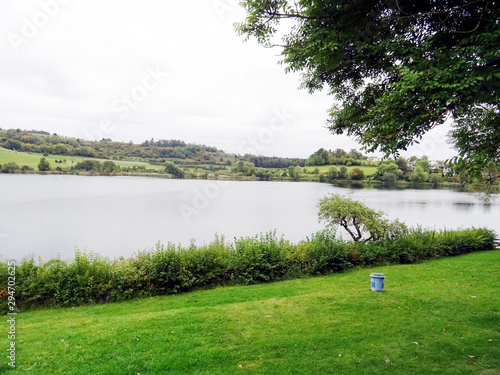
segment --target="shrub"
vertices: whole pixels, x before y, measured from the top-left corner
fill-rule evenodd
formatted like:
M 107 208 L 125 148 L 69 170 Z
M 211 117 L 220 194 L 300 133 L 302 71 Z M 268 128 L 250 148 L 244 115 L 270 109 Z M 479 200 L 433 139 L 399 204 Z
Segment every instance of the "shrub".
M 7 163 L 2 165 L 2 172 L 5 173 L 13 173 L 16 171 L 20 170 L 22 168 L 15 162 L 9 162 Z
M 276 280 L 283 278 L 285 276 L 287 269 L 285 246 L 285 242 L 282 238 L 278 240 L 275 232 L 269 232 L 264 235 L 235 239 L 234 249 L 230 254 L 230 262 L 232 277 L 241 283 L 246 284 Z
M 216 235 L 214 241 L 209 244 L 198 248 L 193 244 L 187 249 L 182 249 L 180 253 L 181 259 L 181 275 L 180 273 L 181 287 L 185 291 L 193 288 L 218 285 L 222 284 L 228 279 L 227 270 L 229 265 L 230 251 L 229 246 L 224 243 L 224 236 L 219 237 Z
M 49 162 L 44 158 L 46 157 L 42 157 L 38 165 L 38 170 L 41 171 L 50 171 L 50 166 Z
M 384 241 L 387 249 L 387 258 L 391 263 L 402 264 L 412 263 L 426 259 L 437 257 L 433 241 L 434 231 L 426 231 L 419 227 L 410 231 L 407 235 L 399 237 L 392 241 Z
M 351 170 L 348 175 L 351 180 L 355 180 L 358 181 L 363 179 L 364 177 L 364 171 L 361 169 L 356 167 Z
M 8 290 L 7 285 L 8 287 L 8 267 L 7 263 L 1 262 L 0 263 L 0 314 L 6 314 L 8 311 L 8 306 L 7 302 Z
M 16 304 L 23 309 L 41 306 L 71 306 L 87 303 L 102 303 L 158 294 L 168 294 L 229 283 L 246 284 L 279 280 L 286 278 L 339 272 L 358 266 L 371 266 L 381 264 L 413 263 L 438 257 L 455 255 L 494 248 L 495 232 L 484 228 L 477 228 L 439 232 L 418 227 L 411 229 L 398 227 L 392 236 L 386 236 L 376 241 L 358 243 L 355 251 L 353 243 L 336 238 L 336 233 L 331 230 L 321 231 L 295 245 L 277 237 L 274 231 L 259 236 L 236 239 L 232 245 L 226 244 L 223 237 L 217 237 L 210 244 L 197 247 L 193 242 L 187 249 L 171 244 L 163 245 L 159 243 L 151 250 L 139 253 L 130 259 L 121 258 L 112 262 L 98 254 L 76 250 L 74 259 L 70 261 L 54 259 L 38 264 L 32 259 L 25 259 L 16 268 Z M 0 261 L 0 312 L 6 312 L 7 263 Z
M 81 301 L 100 302 L 105 302 L 109 301 L 109 295 L 111 287 L 112 272 L 112 268 L 107 258 L 103 257 L 98 254 L 89 252 L 82 252 L 77 250 L 73 261 L 68 264 L 67 271 L 67 276 L 68 280 L 76 279 L 73 292 L 68 294 L 74 296 L 76 303 L 81 303 Z
M 181 287 L 180 273 L 181 269 L 181 262 L 180 253 L 172 243 L 168 243 L 167 246 L 157 243 L 155 251 L 149 252 L 144 259 L 146 263 L 145 271 L 147 274 L 147 279 L 157 293 L 162 294 L 176 293 Z
M 50 290 L 47 294 L 46 290 L 47 288 L 41 275 L 43 268 L 36 265 L 34 259 L 24 259 L 20 265 L 16 267 L 16 301 L 19 306 L 27 305 L 30 306 L 37 306 L 50 305 L 47 295 L 50 296 Z
M 384 181 L 388 183 L 393 183 L 399 179 L 403 175 L 403 171 L 399 169 L 398 165 L 394 162 L 384 162 L 379 164 L 376 174 L 376 179 Z
M 390 262 L 388 255 L 389 250 L 387 245 L 389 241 L 380 241 L 378 242 L 365 242 L 357 244 L 357 254 L 356 265 L 364 266 L 368 266 L 379 265 Z
M 494 248 L 494 242 L 495 234 L 487 229 L 481 228 L 471 228 L 473 229 L 468 229 L 456 231 L 444 231 L 438 234 L 435 239 L 438 244 L 438 248 L 441 256 L 451 256 L 477 251 L 485 250 Z
M 402 264 L 413 263 L 429 259 L 446 256 L 453 256 L 475 251 L 494 249 L 494 243 L 495 233 L 485 228 L 435 232 L 434 230 L 424 230 L 421 226 L 410 230 L 404 235 L 398 236 L 391 240 L 386 239 L 373 243 L 364 243 L 358 245 L 358 251 L 361 255 L 360 264 L 367 266 L 387 262 L 395 264 Z
M 41 284 L 42 288 L 40 297 L 42 303 L 48 300 L 50 305 L 65 306 L 72 306 L 90 302 L 106 302 L 110 300 L 110 294 L 112 274 L 112 268 L 107 259 L 95 253 L 87 252 L 76 250 L 74 259 L 70 262 L 65 262 L 57 259 L 47 262 L 44 266 L 39 268 Z
M 146 253 L 139 253 L 136 258 L 127 259 L 121 258 L 117 261 L 114 261 L 112 266 L 113 270 L 112 283 L 113 287 L 111 291 L 111 296 L 112 300 L 122 300 L 129 299 L 141 296 L 149 296 L 154 294 L 154 289 L 148 278 L 148 271 L 147 266 L 150 255 Z
M 27 171 L 31 171 L 35 170 L 31 167 L 27 165 L 23 165 L 21 168 L 21 171 L 25 172 Z
M 168 161 L 170 162 L 166 162 L 165 166 L 164 173 L 173 175 L 176 178 L 184 178 L 185 176 L 185 171 L 180 168 L 174 164 L 175 163 Z
M 293 255 L 294 260 L 299 263 L 301 273 L 312 274 L 323 274 L 331 272 L 338 272 L 346 270 L 353 266 L 353 254 L 352 247 L 344 241 L 337 239 L 335 231 L 329 230 L 324 230 L 316 233 L 306 240 L 300 243 Z
M 75 170 L 81 170 L 99 172 L 101 169 L 101 162 L 94 160 L 87 159 L 77 163 L 74 167 Z

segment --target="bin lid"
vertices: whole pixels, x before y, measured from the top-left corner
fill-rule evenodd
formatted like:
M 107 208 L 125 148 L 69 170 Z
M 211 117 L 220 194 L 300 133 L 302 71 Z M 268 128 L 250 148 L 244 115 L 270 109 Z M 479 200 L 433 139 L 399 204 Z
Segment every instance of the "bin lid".
M 372 273 L 371 272 L 370 277 L 381 278 L 385 278 L 385 275 L 382 273 Z

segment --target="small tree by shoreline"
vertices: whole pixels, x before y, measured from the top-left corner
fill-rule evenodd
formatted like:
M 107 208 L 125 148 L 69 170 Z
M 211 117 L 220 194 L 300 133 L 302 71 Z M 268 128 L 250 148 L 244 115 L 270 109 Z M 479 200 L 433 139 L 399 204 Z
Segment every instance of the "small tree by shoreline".
M 378 240 L 382 238 L 389 238 L 404 234 L 408 231 L 407 226 L 403 223 L 397 220 L 391 222 L 382 211 L 377 211 L 368 207 L 360 202 L 338 194 L 332 194 L 325 197 L 318 202 L 319 214 L 318 212 L 319 221 L 326 223 L 327 227 L 334 229 L 339 226 L 345 229 L 349 234 L 355 243 L 359 241 L 365 242 Z
M 47 161 L 45 157 L 42 157 L 38 165 L 38 170 L 41 171 L 50 171 L 50 165 L 48 161 Z

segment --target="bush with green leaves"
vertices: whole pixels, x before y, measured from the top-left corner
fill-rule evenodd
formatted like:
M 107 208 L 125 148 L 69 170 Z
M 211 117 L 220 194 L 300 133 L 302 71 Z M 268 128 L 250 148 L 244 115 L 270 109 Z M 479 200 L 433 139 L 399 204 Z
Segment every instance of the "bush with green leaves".
M 240 283 L 247 284 L 276 280 L 283 278 L 286 274 L 287 270 L 287 253 L 286 255 L 287 243 L 283 238 L 278 239 L 275 232 L 269 232 L 258 236 L 235 239 L 234 246 L 230 254 L 231 277 Z
M 400 179 L 403 174 L 403 172 L 395 162 L 381 162 L 378 167 L 375 178 L 390 184 L 395 182 Z
M 275 231 L 257 236 L 236 239 L 232 244 L 226 243 L 222 235 L 207 245 L 197 246 L 193 243 L 187 248 L 170 243 L 166 245 L 158 244 L 153 248 L 128 259 L 122 258 L 112 261 L 94 253 L 76 250 L 73 260 L 52 259 L 46 262 L 25 259 L 16 266 L 16 304 L 21 309 L 45 306 L 51 307 L 80 305 L 87 303 L 103 303 L 141 297 L 175 293 L 220 285 L 235 284 L 249 284 L 344 271 L 354 267 L 367 267 L 384 264 L 413 263 L 444 256 L 453 256 L 474 251 L 490 250 L 494 248 L 495 232 L 484 228 L 443 231 L 428 230 L 418 227 L 382 237 L 375 241 L 353 243 L 337 238 L 334 230 L 322 230 L 295 245 L 277 236 Z M 0 312 L 7 312 L 6 288 L 7 282 L 7 264 L 0 261 Z
M 438 245 L 439 251 L 438 256 L 450 256 L 463 254 L 471 252 L 491 249 L 494 247 L 495 235 L 492 231 L 484 228 L 471 228 L 458 231 L 443 231 L 435 235 L 435 240 Z
M 7 306 L 8 298 L 8 279 L 9 275 L 8 264 L 5 262 L 0 262 L 0 314 L 4 314 L 8 312 L 8 304 Z
M 330 272 L 340 272 L 352 268 L 353 264 L 353 258 L 352 247 L 343 240 L 336 238 L 336 232 L 332 230 L 323 230 L 311 235 L 311 238 L 308 237 L 306 241 L 300 242 L 296 247 L 291 257 L 297 265 L 293 269 L 298 271 L 297 274 L 304 274 L 313 275 L 324 274 Z
M 416 166 L 415 168 L 409 176 L 410 181 L 414 182 L 415 183 L 420 183 L 428 181 L 429 175 L 429 173 L 425 171 L 423 167 L 421 166 Z
M 225 242 L 224 236 L 216 236 L 210 244 L 197 247 L 193 243 L 189 248 L 180 250 L 181 262 L 181 270 L 180 281 L 182 290 L 189 290 L 193 288 L 220 285 L 224 284 L 228 278 L 228 272 L 230 256 L 230 247 Z
M 4 173 L 13 173 L 21 169 L 21 167 L 15 162 L 9 162 L 7 163 L 2 165 L 2 169 L 1 172 Z
M 150 296 L 154 294 L 154 289 L 148 278 L 148 265 L 149 255 L 146 253 L 140 253 L 135 257 L 128 259 L 122 257 L 118 260 L 115 260 L 112 264 L 113 269 L 112 282 L 113 287 L 111 291 L 111 296 L 112 300 L 124 300 L 139 297 Z
M 70 262 L 57 259 L 52 259 L 38 266 L 33 259 L 24 259 L 16 269 L 16 300 L 20 305 L 37 306 L 71 306 L 89 302 L 93 303 L 106 302 L 110 300 L 110 292 L 112 288 L 112 267 L 107 258 L 94 253 L 84 252 L 77 250 L 74 259 Z
M 101 172 L 106 175 L 111 175 L 115 173 L 120 171 L 120 167 L 113 162 L 114 161 L 107 160 L 103 162 L 101 166 Z
M 184 178 L 185 176 L 185 171 L 183 170 L 172 162 L 168 161 L 167 163 L 166 161 L 164 172 L 167 174 L 169 174 L 176 178 Z
M 358 246 L 358 251 L 361 255 L 360 260 L 360 265 L 367 266 L 384 263 L 395 264 L 408 264 L 441 257 L 459 255 L 476 251 L 490 250 L 494 248 L 495 233 L 489 229 L 483 228 L 474 228 L 459 230 L 449 230 L 439 231 L 419 227 L 410 229 L 407 234 L 395 237 L 394 239 L 383 239 L 374 243 L 360 243 Z
M 157 243 L 155 251 L 147 252 L 145 258 L 146 263 L 147 279 L 154 289 L 160 294 L 168 294 L 178 292 L 181 287 L 180 276 L 181 266 L 180 251 L 180 245 L 178 249 L 172 242 L 166 245 L 167 246 Z
M 364 179 L 364 171 L 360 168 L 356 167 L 351 170 L 348 175 L 350 180 L 359 181 L 363 179 Z
M 38 170 L 41 171 L 50 171 L 50 165 L 48 161 L 47 161 L 45 157 L 42 157 L 39 162 L 38 166 Z
M 90 172 L 97 172 L 101 171 L 101 169 L 102 165 L 100 161 L 96 160 L 93 160 L 87 159 L 77 163 L 77 164 L 73 166 L 73 169 L 78 170 L 82 170 Z

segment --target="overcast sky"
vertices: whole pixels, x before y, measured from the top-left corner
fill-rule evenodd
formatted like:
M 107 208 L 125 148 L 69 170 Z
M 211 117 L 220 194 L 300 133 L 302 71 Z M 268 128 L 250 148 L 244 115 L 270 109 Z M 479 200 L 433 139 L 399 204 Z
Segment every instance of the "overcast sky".
M 136 143 L 149 139 L 176 139 L 213 146 L 228 152 L 242 154 L 246 152 L 271 156 L 306 157 L 319 148 L 359 149 L 360 145 L 348 137 L 331 135 L 324 126 L 333 99 L 324 93 L 309 94 L 299 89 L 299 74 L 284 74 L 284 66 L 278 64 L 280 50 L 263 48 L 252 41 L 246 42 L 234 32 L 233 23 L 243 21 L 245 15 L 234 0 L 201 0 L 179 1 L 153 0 L 2 0 L 0 7 L 0 128 L 40 129 L 64 135 L 93 140 L 103 138 Z M 443 159 L 453 155 L 446 143 L 445 130 L 437 129 L 404 156 L 426 154 L 432 159 Z

